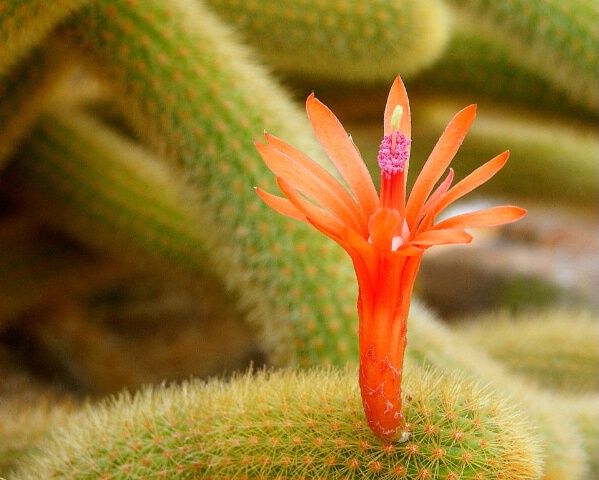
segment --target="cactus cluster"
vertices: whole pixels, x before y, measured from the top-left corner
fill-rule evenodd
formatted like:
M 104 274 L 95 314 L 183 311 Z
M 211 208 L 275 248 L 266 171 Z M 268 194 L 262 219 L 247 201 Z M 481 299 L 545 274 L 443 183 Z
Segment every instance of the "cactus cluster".
M 217 379 L 205 384 L 193 382 L 170 388 L 149 389 L 134 396 L 124 395 L 76 415 L 65 429 L 51 441 L 60 448 L 51 448 L 48 455 L 38 455 L 34 465 L 16 475 L 14 480 L 40 477 L 72 479 L 110 478 L 115 479 L 144 478 L 154 475 L 163 478 L 467 478 L 537 479 L 540 471 L 538 446 L 530 437 L 530 425 L 517 414 L 505 399 L 455 375 L 439 375 L 413 366 L 411 377 L 406 384 L 406 418 L 410 426 L 410 437 L 403 443 L 384 443 L 373 437 L 367 426 L 359 400 L 354 371 L 322 370 L 250 373 L 225 383 Z
M 581 212 L 596 204 L 596 141 L 589 135 L 588 118 L 597 116 L 597 4 L 582 0 L 566 5 L 556 0 L 495 2 L 426 0 L 355 2 L 348 0 L 255 1 L 185 0 L 0 0 L 0 132 L 0 343 L 13 347 L 43 337 L 44 359 L 57 358 L 67 363 L 77 388 L 91 394 L 163 379 L 155 375 L 178 370 L 177 380 L 197 371 L 227 370 L 254 347 L 274 371 L 144 390 L 84 407 L 78 414 L 68 402 L 39 400 L 38 387 L 13 388 L 12 373 L 0 370 L 0 476 L 8 479 L 69 478 L 432 478 L 447 479 L 510 478 L 583 479 L 598 472 L 596 385 L 582 391 L 597 352 L 568 330 L 569 312 L 535 330 L 571 333 L 572 343 L 547 342 L 530 345 L 537 358 L 527 372 L 540 378 L 531 386 L 504 366 L 521 351 L 514 340 L 503 352 L 489 335 L 449 329 L 416 305 L 412 310 L 404 391 L 411 436 L 402 444 L 379 443 L 366 428 L 355 383 L 357 358 L 356 285 L 350 262 L 339 248 L 300 224 L 282 218 L 262 205 L 252 187 L 272 190 L 275 183 L 253 148 L 264 129 L 289 141 L 329 168 L 301 111 L 269 71 L 301 94 L 319 85 L 344 95 L 352 90 L 374 92 L 400 72 L 414 85 L 414 168 L 419 168 L 419 139 L 437 138 L 448 119 L 444 102 L 429 101 L 429 96 L 467 95 L 474 101 L 502 101 L 491 120 L 482 119 L 462 148 L 475 162 L 510 147 L 515 175 L 503 176 L 500 192 L 542 201 L 545 195 L 565 201 Z M 170 288 L 180 288 L 195 301 L 190 335 L 167 335 L 131 348 L 131 330 L 173 329 L 172 312 L 145 306 L 147 327 L 117 325 L 135 295 L 173 305 Z M 382 110 L 384 103 L 350 97 L 347 112 Z M 123 383 L 101 381 L 156 355 Z M 592 330 L 595 311 L 583 326 Z M 356 144 L 364 133 L 356 127 Z M 577 384 L 563 384 L 564 375 Z M 470 168 L 469 158 L 457 162 Z

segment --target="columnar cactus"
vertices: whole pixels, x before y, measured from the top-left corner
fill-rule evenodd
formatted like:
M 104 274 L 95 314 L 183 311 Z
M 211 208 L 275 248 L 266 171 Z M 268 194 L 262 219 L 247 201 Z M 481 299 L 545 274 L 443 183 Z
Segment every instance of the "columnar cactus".
M 166 3 L 159 1 L 134 2 L 121 0 L 97 2 L 80 12 L 64 31 L 72 49 L 91 60 L 88 66 L 108 83 L 124 115 L 147 148 L 164 153 L 173 167 L 196 188 L 198 209 L 210 213 L 203 220 L 203 230 L 208 233 L 205 246 L 211 257 L 211 268 L 239 299 L 238 309 L 248 312 L 247 317 L 262 330 L 262 340 L 274 362 L 281 364 L 290 360 L 289 355 L 303 365 L 326 361 L 327 352 L 334 352 L 338 362 L 352 360 L 355 342 L 354 312 L 341 298 L 351 299 L 354 287 L 350 266 L 340 252 L 326 242 L 315 240 L 307 229 L 280 219 L 261 205 L 253 190 L 254 185 L 271 187 L 265 167 L 254 152 L 253 142 L 264 128 L 283 134 L 287 132 L 309 151 L 317 151 L 304 120 L 276 86 L 266 79 L 261 69 L 242 61 L 248 55 L 231 44 L 228 33 L 208 11 L 180 1 Z M 322 286 L 321 278 L 336 278 L 340 287 L 330 290 Z M 324 259 L 306 270 L 304 266 L 310 257 Z M 299 319 L 314 323 L 313 327 L 298 326 Z M 325 335 L 328 329 L 334 330 L 337 335 Z
M 508 46 L 512 58 L 532 69 L 537 70 L 561 88 L 576 103 L 596 111 L 599 106 L 599 94 L 596 87 L 599 64 L 599 57 L 596 46 L 599 39 L 599 35 L 596 27 L 599 20 L 599 9 L 597 3 L 591 0 L 580 0 L 566 3 L 559 0 L 526 1 L 518 0 L 499 1 L 473 0 L 452 0 L 451 4 L 457 7 L 460 14 L 470 19 L 479 29 L 480 34 L 498 40 Z
M 400 72 L 404 78 L 411 76 L 434 63 L 443 51 L 451 30 L 450 14 L 445 4 L 437 0 L 406 0 L 399 2 L 385 0 L 377 2 L 356 2 L 331 0 L 308 2 L 298 2 L 294 0 L 241 1 L 209 0 L 205 2 L 224 19 L 237 27 L 249 44 L 256 47 L 258 53 L 268 64 L 289 76 L 303 76 L 319 81 L 368 82 L 385 81 Z
M 205 231 L 201 228 L 202 216 L 192 203 L 194 194 L 181 188 L 178 177 L 156 158 L 81 111 L 68 110 L 63 114 L 43 116 L 19 152 L 18 160 L 8 173 L 20 187 L 16 193 L 44 221 L 68 232 L 85 244 L 94 246 L 114 255 L 130 257 L 135 251 L 158 262 L 167 260 L 171 266 L 190 271 L 201 271 L 206 268 Z M 126 252 L 121 248 L 128 245 Z
M 411 436 L 403 443 L 384 443 L 373 436 L 368 428 L 360 405 L 354 371 L 321 370 L 256 373 L 237 377 L 227 384 L 217 379 L 206 384 L 193 382 L 177 387 L 149 389 L 134 396 L 125 395 L 75 415 L 66 427 L 44 446 L 44 450 L 14 476 L 14 480 L 41 478 L 85 479 L 198 478 L 283 478 L 290 479 L 327 478 L 399 479 L 403 478 L 496 479 L 534 479 L 540 476 L 539 448 L 527 422 L 499 395 L 456 376 L 419 370 L 414 366 L 406 384 L 406 414 Z
M 551 311 L 531 312 L 517 315 L 493 314 L 459 325 L 458 332 L 461 337 L 480 346 L 494 358 L 499 360 L 511 370 L 532 380 L 546 388 L 558 389 L 567 394 L 599 391 L 599 352 L 597 348 L 599 341 L 599 329 L 595 313 L 582 310 L 552 309 Z M 489 339 L 488 330 L 493 329 L 494 335 Z

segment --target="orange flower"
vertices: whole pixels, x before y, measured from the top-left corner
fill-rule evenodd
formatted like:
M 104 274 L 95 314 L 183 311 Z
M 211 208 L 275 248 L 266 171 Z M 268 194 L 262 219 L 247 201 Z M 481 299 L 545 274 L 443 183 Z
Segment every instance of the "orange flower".
M 476 106 L 472 105 L 462 110 L 452 119 L 423 167 L 406 201 L 406 185 L 411 139 L 411 120 L 407 94 L 401 80 L 398 76 L 389 93 L 384 116 L 384 135 L 378 157 L 381 173 L 381 191 L 379 196 L 358 150 L 334 114 L 311 94 L 307 100 L 307 113 L 317 138 L 348 186 L 349 191 L 323 168 L 292 146 L 266 133 L 266 144 L 255 143 L 260 155 L 276 176 L 278 184 L 286 199 L 276 196 L 257 188 L 258 195 L 270 206 L 282 214 L 310 224 L 342 246 L 352 258 L 359 286 L 358 310 L 359 320 L 360 365 L 359 378 L 362 400 L 369 427 L 379 437 L 387 441 L 405 439 L 401 392 L 407 321 L 411 295 L 423 252 L 433 245 L 468 243 L 473 239 L 466 228 L 495 226 L 517 220 L 525 214 L 525 210 L 512 206 L 495 207 L 454 216 L 435 224 L 436 216 L 449 205 L 488 180 L 503 167 L 509 155 L 507 151 L 482 166 L 452 187 L 453 171 L 434 189 L 455 155 L 475 117 Z

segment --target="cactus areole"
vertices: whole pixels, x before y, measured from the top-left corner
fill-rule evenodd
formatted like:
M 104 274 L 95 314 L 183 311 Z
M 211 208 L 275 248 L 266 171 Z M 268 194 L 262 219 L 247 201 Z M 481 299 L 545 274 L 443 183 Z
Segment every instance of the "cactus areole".
M 454 173 L 451 169 L 444 180 L 439 181 L 455 155 L 475 117 L 476 106 L 472 105 L 462 110 L 452 119 L 427 160 L 407 197 L 406 187 L 411 141 L 411 119 L 407 94 L 401 78 L 397 77 L 388 96 L 384 117 L 384 134 L 378 157 L 381 174 L 381 186 L 379 195 L 357 148 L 333 113 L 312 94 L 307 98 L 307 113 L 318 140 L 348 186 L 349 190 L 323 168 L 295 148 L 272 135 L 266 134 L 266 144 L 256 143 L 259 154 L 276 176 L 277 182 L 285 198 L 279 197 L 257 188 L 258 195 L 270 206 L 282 214 L 310 224 L 342 246 L 352 258 L 359 286 L 358 302 L 360 359 L 359 382 L 364 410 L 368 424 L 376 436 L 386 441 L 401 441 L 407 438 L 410 429 L 403 419 L 401 388 L 409 306 L 414 283 L 424 251 L 434 245 L 469 243 L 473 237 L 464 229 L 499 225 L 517 220 L 525 214 L 525 210 L 514 206 L 500 206 L 454 216 L 436 223 L 435 219 L 443 209 L 489 179 L 503 167 L 509 155 L 506 151 L 483 165 L 452 187 Z

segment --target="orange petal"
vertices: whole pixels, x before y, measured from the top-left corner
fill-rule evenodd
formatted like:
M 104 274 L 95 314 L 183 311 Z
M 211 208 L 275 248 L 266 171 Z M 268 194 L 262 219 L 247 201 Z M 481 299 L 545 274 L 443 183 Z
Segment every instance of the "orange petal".
M 505 164 L 509 156 L 509 151 L 506 151 L 486 163 L 471 173 L 451 188 L 435 208 L 435 212 L 439 213 L 449 205 L 473 190 L 487 181 L 495 175 Z
M 329 172 L 319 164 L 303 153 L 284 141 L 272 135 L 265 133 L 266 142 L 277 150 L 291 158 L 309 171 L 327 185 L 328 188 L 342 199 L 354 212 L 356 217 L 360 217 L 364 224 L 365 229 L 367 225 L 366 217 L 346 188 Z
M 408 96 L 404 85 L 399 75 L 395 80 L 388 95 L 384 117 L 384 135 L 389 135 L 391 132 L 391 119 L 395 108 L 399 105 L 403 107 L 403 113 L 399 127 L 399 131 L 409 140 L 411 139 L 411 117 Z
M 289 144 L 278 138 L 265 132 L 265 137 L 269 145 L 273 146 L 277 150 L 290 157 L 320 179 L 334 195 L 337 195 L 342 202 L 346 204 L 353 213 L 353 215 L 360 223 L 364 234 L 366 234 L 367 228 L 367 219 L 359 206 L 343 185 L 330 173 L 324 168 L 309 157 Z
M 307 200 L 291 186 L 287 180 L 281 177 L 277 177 L 277 182 L 282 192 L 297 209 L 305 216 L 308 221 L 316 226 L 321 226 L 328 231 L 332 232 L 335 236 L 326 234 L 336 240 L 343 228 L 345 224 L 336 217 Z
M 437 204 L 443 197 L 447 192 L 453 180 L 454 176 L 454 172 L 451 168 L 446 178 L 438 187 L 435 191 L 428 199 L 418 214 L 414 222 L 415 227 L 416 225 L 416 230 L 419 230 L 421 226 L 420 223 L 425 216 L 430 212 L 434 210 Z M 427 227 L 423 225 L 423 227 Z
M 380 256 L 375 247 L 349 228 L 345 228 L 342 233 L 342 239 L 338 242 L 348 253 L 352 259 L 358 280 L 359 285 L 361 290 L 365 290 L 360 294 L 373 295 L 374 283 L 379 275 L 380 261 Z
M 474 119 L 476 114 L 476 105 L 472 105 L 460 111 L 455 116 L 450 122 L 441 136 L 429 157 L 414 184 L 407 203 L 406 210 L 406 217 L 409 227 L 413 227 L 415 219 L 433 188 L 451 162 L 464 139 L 468 130 Z
M 499 206 L 468 213 L 457 215 L 442 221 L 433 227 L 434 230 L 447 229 L 481 228 L 495 226 L 513 222 L 525 216 L 526 210 L 515 206 Z
M 308 97 L 306 105 L 307 112 L 313 128 L 319 141 L 349 187 L 367 218 L 377 209 L 379 201 L 377 193 L 369 173 L 358 151 L 341 124 L 334 114 L 312 94 Z
M 305 215 L 299 210 L 287 199 L 276 196 L 257 187 L 255 187 L 256 192 L 269 207 L 282 214 L 292 218 L 303 222 L 307 222 Z
M 302 193 L 327 210 L 354 229 L 366 231 L 365 221 L 362 214 L 362 223 L 360 216 L 361 212 L 355 202 L 346 190 L 331 176 L 320 178 L 321 171 L 314 173 L 292 158 L 277 150 L 269 144 L 256 143 L 255 145 L 260 155 L 269 168 L 279 177 L 285 178 L 292 188 Z
M 445 244 L 452 244 L 469 243 L 473 237 L 463 230 L 449 229 L 443 229 L 441 230 L 431 230 L 420 233 L 411 241 L 406 244 L 407 245 L 429 246 Z
M 391 251 L 393 236 L 395 230 L 400 221 L 400 215 L 398 211 L 387 208 L 381 208 L 372 215 L 369 221 L 369 226 L 370 240 L 375 247 L 381 251 Z
M 411 256 L 422 255 L 425 249 L 416 246 L 410 243 L 407 243 L 402 245 L 395 251 L 390 254 L 392 255 Z

